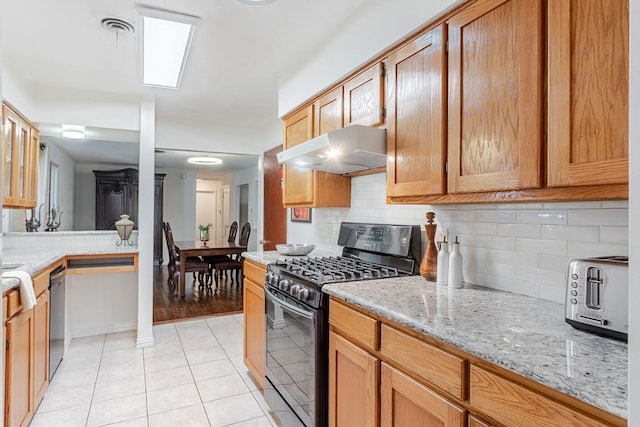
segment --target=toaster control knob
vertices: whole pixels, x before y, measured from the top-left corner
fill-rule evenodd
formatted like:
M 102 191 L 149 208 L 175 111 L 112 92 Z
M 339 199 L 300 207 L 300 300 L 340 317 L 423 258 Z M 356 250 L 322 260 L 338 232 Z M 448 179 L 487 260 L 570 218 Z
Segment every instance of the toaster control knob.
M 572 296 L 577 296 L 577 292 L 576 290 L 572 290 L 571 293 Z
M 578 283 L 574 281 L 574 282 L 571 283 L 571 285 L 573 288 L 577 288 L 578 287 Z
M 575 305 L 576 303 L 577 305 L 577 301 L 576 298 L 572 298 L 571 301 L 571 303 Z
M 577 280 L 578 279 L 578 275 L 574 273 L 573 275 L 572 273 L 572 278 L 573 280 Z

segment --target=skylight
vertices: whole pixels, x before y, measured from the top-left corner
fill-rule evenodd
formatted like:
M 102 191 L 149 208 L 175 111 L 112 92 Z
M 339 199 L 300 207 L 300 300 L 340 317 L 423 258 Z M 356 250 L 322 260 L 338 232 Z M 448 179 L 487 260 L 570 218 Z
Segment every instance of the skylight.
M 150 86 L 177 88 L 180 84 L 188 54 L 196 27 L 199 21 L 198 17 L 143 7 L 137 7 L 141 41 L 141 54 L 142 84 Z

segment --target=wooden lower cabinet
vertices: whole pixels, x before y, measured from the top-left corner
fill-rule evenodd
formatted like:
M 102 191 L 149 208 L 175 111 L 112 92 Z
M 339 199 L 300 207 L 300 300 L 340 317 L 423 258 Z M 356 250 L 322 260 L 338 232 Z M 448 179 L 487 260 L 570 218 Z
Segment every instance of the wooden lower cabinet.
M 49 383 L 49 309 L 49 269 L 43 273 L 33 277 L 32 281 L 37 299 L 36 305 L 28 310 L 24 310 L 21 304 L 18 289 L 11 290 L 3 299 L 5 306 L 5 316 L 3 320 L 6 341 L 5 366 L 5 427 L 14 427 L 25 426 L 29 424 L 39 404 L 42 400 Z
M 50 304 L 49 291 L 46 291 L 37 298 L 37 305 L 33 308 L 34 324 L 34 373 L 33 377 L 34 381 L 34 404 L 36 409 L 43 397 L 48 385 L 49 373 L 49 320 Z
M 429 427 L 433 426 L 454 427 L 464 427 L 466 423 L 466 411 L 452 403 L 440 395 L 419 382 L 387 364 L 382 362 L 381 373 L 381 427 Z
M 535 426 L 581 427 L 626 426 L 625 420 L 487 362 L 447 344 L 350 305 L 331 297 L 329 311 L 329 427 L 369 426 L 394 427 L 512 427 Z
M 264 266 L 245 259 L 244 264 L 244 271 L 245 277 L 243 299 L 244 331 L 244 362 L 252 375 L 260 387 L 264 387 L 265 369 L 265 300 L 264 285 L 266 269 Z
M 331 330 L 329 337 L 329 427 L 376 427 L 378 423 L 379 398 L 378 394 L 379 360 L 367 352 Z
M 34 395 L 33 390 L 34 360 L 32 356 L 34 349 L 34 310 L 26 310 L 21 312 L 6 322 L 6 338 L 8 342 L 5 361 L 5 426 L 10 427 L 24 426 L 28 425 L 34 413 Z
M 603 427 L 611 424 L 600 421 L 575 410 L 549 397 L 543 395 L 503 377 L 476 366 L 471 366 L 470 373 L 470 401 L 471 407 L 489 416 L 504 425 L 516 427 L 531 425 L 537 425 L 565 427 Z

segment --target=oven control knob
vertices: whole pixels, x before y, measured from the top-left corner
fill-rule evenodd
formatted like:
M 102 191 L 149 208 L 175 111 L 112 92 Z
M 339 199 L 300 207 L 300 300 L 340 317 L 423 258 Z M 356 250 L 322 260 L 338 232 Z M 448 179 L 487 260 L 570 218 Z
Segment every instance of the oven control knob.
M 304 288 L 300 290 L 299 295 L 299 299 L 302 301 L 306 301 L 309 297 L 309 290 L 305 288 Z
M 288 292 L 291 285 L 291 281 L 287 279 L 284 279 L 280 281 L 279 286 L 279 290 L 280 288 L 283 292 L 284 291 Z
M 289 291 L 290 295 L 295 296 L 293 297 L 298 297 L 298 291 L 299 293 L 301 286 L 298 284 L 294 284 L 296 285 L 292 285 Z

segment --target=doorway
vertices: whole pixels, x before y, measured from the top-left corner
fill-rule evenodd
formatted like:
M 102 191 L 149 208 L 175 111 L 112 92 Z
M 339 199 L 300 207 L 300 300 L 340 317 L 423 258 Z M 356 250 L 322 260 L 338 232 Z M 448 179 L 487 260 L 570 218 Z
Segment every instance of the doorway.
M 276 156 L 278 152 L 282 151 L 282 146 L 277 147 L 264 153 L 263 167 L 264 199 L 263 239 L 261 242 L 265 251 L 275 250 L 275 244 L 286 243 L 287 235 L 287 209 L 283 207 L 282 198 L 282 167 L 278 162 Z
M 217 187 L 219 186 L 217 181 L 206 181 L 205 180 L 198 182 L 196 194 L 196 225 L 200 225 L 217 224 L 218 217 L 217 196 Z M 216 233 L 216 228 L 214 227 L 210 236 L 210 239 L 215 242 L 221 241 L 221 234 Z M 196 226 L 195 236 L 194 240 L 199 240 L 199 228 Z
M 239 202 L 239 226 L 241 227 L 248 222 L 249 208 L 249 184 L 243 184 L 238 186 Z

